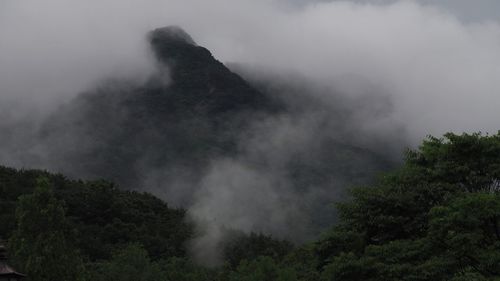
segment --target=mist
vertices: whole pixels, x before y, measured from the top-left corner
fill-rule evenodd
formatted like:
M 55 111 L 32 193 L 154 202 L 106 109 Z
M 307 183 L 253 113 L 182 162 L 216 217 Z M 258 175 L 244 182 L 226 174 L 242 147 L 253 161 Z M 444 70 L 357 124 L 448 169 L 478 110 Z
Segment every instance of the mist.
M 202 46 L 261 91 L 267 91 L 293 109 L 285 114 L 260 116 L 249 115 L 249 129 L 237 135 L 237 154 L 212 157 L 199 171 L 180 165 L 152 166 L 149 151 L 134 164 L 135 171 L 141 175 L 138 189 L 152 192 L 172 205 L 188 208 L 189 217 L 196 222 L 202 235 L 191 244 L 193 256 L 205 261 L 224 238 L 221 227 L 266 233 L 299 243 L 313 239 L 325 224 L 336 220 L 333 209 L 321 222 L 315 221 L 312 206 L 318 205 L 327 211 L 331 202 L 341 199 L 347 186 L 366 183 L 352 170 L 359 169 L 372 176 L 376 173 L 372 159 L 382 154 L 396 163 L 405 147 L 415 147 L 427 134 L 438 135 L 448 132 L 496 132 L 498 128 L 500 97 L 500 26 L 496 18 L 464 14 L 463 3 L 454 5 L 448 1 L 355 1 L 216 0 L 76 1 L 50 0 L 46 1 L 8 0 L 0 3 L 0 111 L 2 134 L 0 154 L 0 164 L 47 169 L 85 178 L 87 174 L 81 166 L 74 165 L 56 151 L 85 149 L 96 145 L 82 138 L 87 132 L 71 125 L 71 118 L 86 110 L 85 103 L 71 103 L 83 92 L 115 91 L 126 96 L 128 90 L 105 86 L 108 79 L 139 85 L 158 72 L 168 84 L 168 69 L 160 69 L 147 45 L 146 34 L 152 29 L 172 24 L 181 26 Z M 61 111 L 70 118 L 61 125 L 58 134 L 42 141 L 36 137 L 43 119 Z M 371 155 L 363 158 L 356 153 L 345 155 L 337 151 L 347 143 L 350 150 L 366 149 Z M 117 111 L 115 120 L 123 121 L 124 112 Z M 327 156 L 342 164 L 330 164 Z M 304 175 L 294 175 L 295 170 L 304 171 Z M 218 261 L 215 254 L 209 260 Z
M 428 134 L 440 134 L 447 131 L 496 131 L 496 106 L 500 103 L 497 93 L 500 86 L 498 81 L 499 63 L 500 28 L 496 20 L 461 21 L 449 8 L 452 4 L 437 1 L 435 7 L 428 2 L 404 1 L 382 4 L 378 1 L 349 2 L 341 1 L 327 2 L 283 1 L 195 1 L 72 1 L 51 0 L 42 2 L 30 1 L 2 1 L 0 13 L 0 90 L 3 103 L 31 102 L 37 110 L 41 104 L 52 105 L 71 97 L 106 76 L 116 75 L 137 77 L 147 72 L 151 65 L 144 43 L 144 34 L 153 28 L 170 24 L 181 25 L 202 45 L 211 50 L 222 61 L 255 64 L 268 68 L 276 68 L 296 71 L 327 83 L 332 83 L 346 74 L 355 74 L 383 87 L 386 93 L 393 97 L 395 108 L 394 118 L 404 121 L 416 142 Z M 490 10 L 480 2 L 475 0 L 476 10 Z M 465 4 L 457 3 L 457 10 Z

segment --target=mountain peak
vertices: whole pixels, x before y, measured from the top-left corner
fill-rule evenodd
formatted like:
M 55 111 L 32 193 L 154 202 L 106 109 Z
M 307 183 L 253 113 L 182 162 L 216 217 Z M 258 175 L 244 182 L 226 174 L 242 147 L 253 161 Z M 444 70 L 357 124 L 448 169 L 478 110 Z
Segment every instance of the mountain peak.
M 155 29 L 149 33 L 150 42 L 154 43 L 163 42 L 187 44 L 196 46 L 197 45 L 190 35 L 186 32 L 179 26 L 171 25 L 173 26 L 168 26 L 160 28 Z
M 189 69 L 197 67 L 193 63 L 197 63 L 203 65 L 214 60 L 209 51 L 204 48 L 197 45 L 190 35 L 181 28 L 177 26 L 169 26 L 155 29 L 149 32 L 148 37 L 150 45 L 158 60 L 161 62 L 168 63 L 170 68 L 186 66 Z

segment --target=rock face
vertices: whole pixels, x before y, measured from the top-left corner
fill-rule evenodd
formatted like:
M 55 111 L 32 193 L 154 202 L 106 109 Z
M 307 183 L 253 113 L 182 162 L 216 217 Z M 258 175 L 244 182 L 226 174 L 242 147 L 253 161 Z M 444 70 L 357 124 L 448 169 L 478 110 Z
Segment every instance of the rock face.
M 171 85 L 166 89 L 156 89 L 164 92 L 171 104 L 175 104 L 179 107 L 187 107 L 212 114 L 217 114 L 230 111 L 253 110 L 269 109 L 270 103 L 268 98 L 252 87 L 238 75 L 232 72 L 221 63 L 214 58 L 208 50 L 197 45 L 189 35 L 178 27 L 165 27 L 150 32 L 149 37 L 151 46 L 159 62 L 168 66 L 170 70 Z
M 288 89 L 290 81 L 286 80 L 281 88 L 273 77 L 268 77 L 270 85 L 276 85 L 285 92 L 295 92 L 294 104 L 290 102 L 290 96 L 276 94 L 273 86 L 255 88 L 256 82 L 250 84 L 213 57 L 207 49 L 197 45 L 189 35 L 177 26 L 152 30 L 147 37 L 158 66 L 158 71 L 142 84 L 121 80 L 106 81 L 89 92 L 80 95 L 46 120 L 36 141 L 38 150 L 45 154 L 45 159 L 38 166 L 79 178 L 102 178 L 114 181 L 124 188 L 149 191 L 175 205 L 190 206 L 208 181 L 220 189 L 210 190 L 201 195 L 210 198 L 206 209 L 217 213 L 218 195 L 240 196 L 239 201 L 231 197 L 224 202 L 227 210 L 220 211 L 227 215 L 240 208 L 244 218 L 257 208 L 266 224 L 255 230 L 283 236 L 304 231 L 294 228 L 302 228 L 316 232 L 316 228 L 307 225 L 330 225 L 334 215 L 330 205 L 347 186 L 364 183 L 376 173 L 391 165 L 387 158 L 350 142 L 358 132 L 348 121 L 349 111 L 339 102 L 335 108 L 309 102 L 308 88 L 298 79 L 293 82 L 301 87 Z M 276 212 L 279 223 L 268 218 L 272 212 Z
M 44 143 L 50 143 L 49 154 L 57 170 L 79 177 L 111 179 L 129 188 L 143 184 L 144 175 L 158 169 L 166 171 L 182 169 L 181 173 L 195 173 L 205 167 L 211 157 L 230 155 L 237 149 L 237 138 L 256 116 L 276 113 L 283 107 L 257 90 L 214 58 L 208 50 L 197 45 L 189 35 L 178 27 L 166 27 L 151 31 L 148 37 L 151 48 L 155 55 L 160 69 L 167 67 L 168 71 L 160 71 L 154 75 L 143 85 L 132 84 L 126 81 L 111 81 L 104 83 L 92 91 L 81 95 L 54 115 L 46 122 L 42 132 Z
M 168 27 L 159 28 L 154 30 L 149 33 L 149 40 L 154 44 L 170 43 L 171 44 L 175 42 L 179 44 L 186 44 L 195 46 L 196 44 L 192 37 L 181 28 L 177 26 L 166 26 Z

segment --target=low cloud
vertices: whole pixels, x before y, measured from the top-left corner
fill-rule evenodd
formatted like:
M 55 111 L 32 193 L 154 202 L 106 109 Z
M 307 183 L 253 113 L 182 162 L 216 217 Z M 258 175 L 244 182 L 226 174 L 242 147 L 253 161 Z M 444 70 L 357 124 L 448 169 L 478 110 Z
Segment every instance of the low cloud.
M 151 167 L 148 156 L 138 160 L 135 170 L 143 175 L 145 188 L 175 205 L 189 207 L 190 217 L 199 223 L 205 234 L 191 244 L 194 253 L 202 253 L 200 245 L 216 246 L 223 238 L 221 227 L 268 233 L 296 241 L 304 241 L 318 233 L 312 226 L 334 221 L 334 215 L 315 222 L 315 206 L 326 206 L 341 195 L 346 186 L 359 183 L 357 179 L 376 173 L 376 158 L 381 154 L 395 160 L 406 145 L 415 146 L 428 134 L 439 135 L 445 132 L 481 131 L 495 133 L 498 129 L 500 94 L 500 25 L 496 20 L 466 19 L 455 12 L 462 4 L 422 1 L 370 1 L 198 0 L 117 0 L 63 1 L 7 0 L 0 2 L 0 109 L 2 136 L 0 154 L 0 163 L 20 167 L 48 168 L 57 171 L 74 168 L 73 174 L 78 176 L 80 167 L 68 167 L 62 158 L 54 158 L 52 151 L 64 147 L 82 149 L 94 143 L 84 143 L 77 128 L 58 128 L 61 134 L 48 141 L 37 139 L 40 122 L 82 93 L 93 89 L 103 80 L 110 78 L 126 80 L 139 85 L 152 75 L 159 75 L 169 84 L 168 70 L 155 64 L 145 39 L 147 32 L 155 28 L 172 24 L 182 26 L 199 45 L 207 47 L 220 60 L 237 64 L 230 67 L 261 89 L 274 94 L 291 108 L 291 113 L 256 118 L 249 130 L 238 138 L 238 154 L 233 157 L 216 157 L 207 160 L 207 167 L 197 170 L 182 166 Z M 74 115 L 86 108 L 72 108 Z M 479 6 L 489 1 L 473 1 Z

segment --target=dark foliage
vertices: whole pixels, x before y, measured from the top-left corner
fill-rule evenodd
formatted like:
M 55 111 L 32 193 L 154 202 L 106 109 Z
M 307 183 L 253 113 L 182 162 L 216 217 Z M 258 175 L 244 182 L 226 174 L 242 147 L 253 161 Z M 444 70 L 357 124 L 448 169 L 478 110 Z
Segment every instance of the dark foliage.
M 252 233 L 248 235 L 239 232 L 235 232 L 228 235 L 227 241 L 224 244 L 224 260 L 230 264 L 234 269 L 244 260 L 251 261 L 256 259 L 261 256 L 267 256 L 279 261 L 283 259 L 286 255 L 292 251 L 293 245 L 289 242 L 284 240 L 282 241 L 276 240 L 269 236 L 262 234 L 258 234 Z
M 48 178 L 54 187 L 54 195 L 65 204 L 66 214 L 70 223 L 77 233 L 77 239 L 76 244 L 86 258 L 92 261 L 111 257 L 112 251 L 128 243 L 135 242 L 144 245 L 150 255 L 155 259 L 172 256 L 183 256 L 185 252 L 184 244 L 191 236 L 191 228 L 184 220 L 185 210 L 169 208 L 166 203 L 150 194 L 119 190 L 111 183 L 103 181 L 91 181 L 87 182 L 70 180 L 61 175 L 54 175 L 42 171 L 30 170 L 17 170 L 0 166 L 0 205 L 2 209 L 0 220 L 0 237 L 9 237 L 15 227 L 15 217 L 16 201 L 19 196 L 33 192 L 38 178 L 42 176 Z
M 325 280 L 497 280 L 500 275 L 500 204 L 499 182 L 500 176 L 500 134 L 492 136 L 446 134 L 444 139 L 429 137 L 417 151 L 409 151 L 404 166 L 399 170 L 386 176 L 376 186 L 355 188 L 351 192 L 352 200 L 338 204 L 342 221 L 324 239 L 317 243 L 317 251 Z
M 251 123 L 263 115 L 280 111 L 281 106 L 256 90 L 240 77 L 214 58 L 208 50 L 195 44 L 185 32 L 173 26 L 152 31 L 148 36 L 152 50 L 156 55 L 159 71 L 144 83 L 133 83 L 121 80 L 104 82 L 93 90 L 79 96 L 52 116 L 45 124 L 41 132 L 42 139 L 58 148 L 48 153 L 54 158 L 55 169 L 67 172 L 76 177 L 110 179 L 124 187 L 131 188 L 143 183 L 149 173 L 158 169 L 169 171 L 175 170 L 190 173 L 186 178 L 196 179 L 200 170 L 206 166 L 209 160 L 217 156 L 234 155 L 237 149 L 237 138 Z M 71 146 L 66 145 L 69 140 Z

